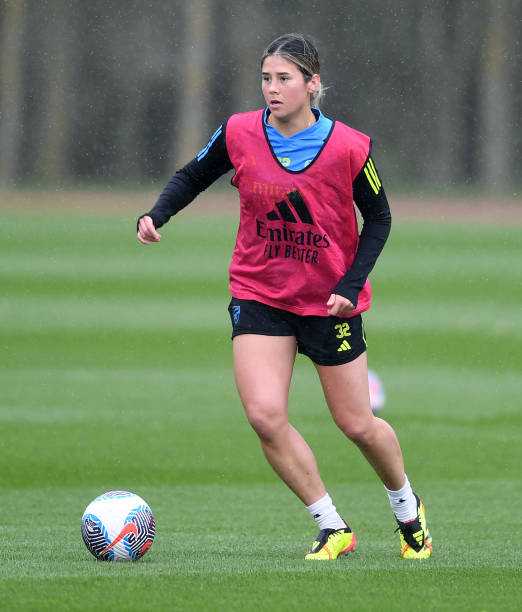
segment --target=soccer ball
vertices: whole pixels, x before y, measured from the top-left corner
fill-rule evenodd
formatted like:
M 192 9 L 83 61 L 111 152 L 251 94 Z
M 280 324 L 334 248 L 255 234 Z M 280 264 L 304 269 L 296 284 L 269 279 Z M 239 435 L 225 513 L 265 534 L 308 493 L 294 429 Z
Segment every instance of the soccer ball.
M 133 561 L 142 557 L 151 546 L 155 536 L 155 521 L 152 511 L 145 501 L 137 495 L 126 491 L 110 491 L 94 499 L 87 507 L 82 517 L 81 528 L 83 540 L 89 551 L 99 560 Z
M 370 402 L 372 410 L 374 414 L 378 413 L 384 406 L 386 402 L 386 396 L 384 388 L 382 382 L 375 372 L 369 369 L 368 375 L 370 398 Z

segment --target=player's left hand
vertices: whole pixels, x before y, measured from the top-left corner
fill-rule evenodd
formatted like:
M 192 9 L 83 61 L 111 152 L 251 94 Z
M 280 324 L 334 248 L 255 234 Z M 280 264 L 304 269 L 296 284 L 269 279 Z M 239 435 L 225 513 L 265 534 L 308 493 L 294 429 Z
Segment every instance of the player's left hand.
M 340 295 L 336 294 L 331 294 L 329 299 L 326 305 L 328 309 L 328 315 L 333 316 L 338 316 L 347 315 L 351 313 L 355 308 L 351 301 L 344 297 Z

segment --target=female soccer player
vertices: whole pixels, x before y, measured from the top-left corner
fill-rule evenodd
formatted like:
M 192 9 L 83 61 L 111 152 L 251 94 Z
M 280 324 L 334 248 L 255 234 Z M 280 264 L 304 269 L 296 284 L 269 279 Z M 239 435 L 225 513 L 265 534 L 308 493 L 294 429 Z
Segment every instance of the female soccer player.
M 217 129 L 205 148 L 170 180 L 153 208 L 138 219 L 138 240 L 146 245 L 161 240 L 157 230 L 225 172 L 235 170 L 232 182 L 238 189 L 240 201 L 240 225 L 230 269 L 230 304 L 236 384 L 247 416 L 258 437 L 268 462 L 290 489 L 298 496 L 318 523 L 319 533 L 305 559 L 332 560 L 353 550 L 357 538 L 336 509 L 324 485 L 310 447 L 288 420 L 288 393 L 297 351 L 309 357 L 316 367 L 330 412 L 336 424 L 359 448 L 383 482 L 397 520 L 403 558 L 428 559 L 432 550 L 423 503 L 410 487 L 397 437 L 389 424 L 373 415 L 369 399 L 366 345 L 361 314 L 370 307 L 371 291 L 367 278 L 388 237 L 391 221 L 389 206 L 371 152 L 370 137 L 323 115 L 317 107 L 321 94 L 320 66 L 316 47 L 301 34 L 285 34 L 270 44 L 261 56 L 262 86 L 266 109 L 233 115 Z M 363 227 L 359 237 L 353 201 L 363 216 Z

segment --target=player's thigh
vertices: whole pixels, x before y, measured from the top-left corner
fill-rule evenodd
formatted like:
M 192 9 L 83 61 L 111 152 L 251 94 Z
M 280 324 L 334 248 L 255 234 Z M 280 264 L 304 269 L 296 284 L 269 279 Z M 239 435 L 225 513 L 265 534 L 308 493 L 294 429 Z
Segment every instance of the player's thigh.
M 241 334 L 233 338 L 234 371 L 239 394 L 249 418 L 254 417 L 254 413 L 277 414 L 286 418 L 289 388 L 296 354 L 296 341 L 294 336 L 271 336 L 256 334 Z
M 336 423 L 344 430 L 356 430 L 363 429 L 370 425 L 373 416 L 370 403 L 366 351 L 352 361 L 344 364 L 332 366 L 324 366 L 315 364 L 320 378 L 326 400 L 331 413 Z

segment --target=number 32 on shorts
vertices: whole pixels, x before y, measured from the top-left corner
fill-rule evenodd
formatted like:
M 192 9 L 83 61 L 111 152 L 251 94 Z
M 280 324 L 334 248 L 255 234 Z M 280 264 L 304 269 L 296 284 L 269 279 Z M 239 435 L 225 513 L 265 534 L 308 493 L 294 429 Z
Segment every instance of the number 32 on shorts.
M 340 339 L 351 336 L 350 327 L 348 323 L 346 322 L 342 322 L 344 323 L 334 325 L 334 329 L 338 331 L 336 335 L 336 337 Z

